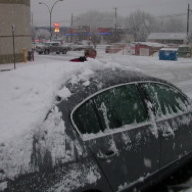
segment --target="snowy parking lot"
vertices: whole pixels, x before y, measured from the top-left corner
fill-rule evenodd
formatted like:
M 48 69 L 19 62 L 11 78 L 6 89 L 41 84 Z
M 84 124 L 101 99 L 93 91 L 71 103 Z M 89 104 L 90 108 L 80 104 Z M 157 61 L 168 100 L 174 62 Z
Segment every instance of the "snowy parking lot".
M 81 80 L 83 80 L 85 84 L 89 84 L 88 79 L 93 69 L 108 67 L 122 66 L 122 68 L 139 71 L 149 75 L 161 78 L 167 80 L 181 88 L 188 96 L 192 98 L 192 58 L 186 59 L 180 58 L 176 61 L 160 61 L 157 56 L 150 57 L 126 55 L 122 53 L 114 54 L 106 54 L 102 51 L 98 49 L 98 54 L 96 59 L 91 59 L 83 63 L 76 63 L 68 62 L 70 59 L 81 56 L 84 52 L 69 52 L 65 55 L 35 55 L 35 62 L 20 63 L 16 64 L 16 71 L 12 70 L 14 64 L 0 65 L 0 93 L 1 98 L 0 103 L 1 112 L 0 113 L 0 125 L 1 129 L 0 142 L 0 150 L 2 147 L 2 152 L 0 155 L 0 167 L 2 167 L 9 178 L 15 177 L 20 171 L 17 167 L 21 167 L 22 171 L 27 172 L 33 171 L 28 166 L 30 159 L 31 145 L 30 145 L 32 137 L 31 136 L 34 132 L 34 127 L 38 127 L 40 122 L 44 119 L 44 114 L 51 108 L 50 103 L 53 102 L 53 98 L 58 94 L 62 94 L 66 100 L 71 94 L 67 89 L 63 89 L 62 92 L 59 92 L 60 84 L 59 85 L 60 80 L 66 80 L 70 77 L 75 82 Z M 73 76 L 75 72 L 82 75 Z M 10 164 L 14 164 L 10 172 Z M 8 143 L 5 148 L 4 142 Z M 14 129 L 16 124 L 18 129 Z M 32 131 L 28 134 L 24 134 L 30 131 Z M 23 138 L 20 140 L 17 138 Z
M 130 68 L 130 70 L 135 70 L 140 71 L 146 74 L 167 80 L 176 85 L 184 91 L 188 96 L 192 97 L 192 58 L 180 58 L 176 61 L 165 61 L 159 60 L 158 56 L 141 56 L 125 55 L 123 52 L 115 54 L 105 54 L 103 49 L 98 49 L 98 54 L 96 60 L 105 63 L 117 63 Z M 23 63 L 17 64 L 18 67 L 22 66 L 35 65 L 46 63 L 54 64 L 61 63 L 64 61 L 68 61 L 73 58 L 83 55 L 83 51 L 70 51 L 65 55 L 40 55 L 36 54 L 34 62 Z M 0 65 L 0 69 L 8 69 L 6 68 L 13 69 L 12 63 L 8 65 Z

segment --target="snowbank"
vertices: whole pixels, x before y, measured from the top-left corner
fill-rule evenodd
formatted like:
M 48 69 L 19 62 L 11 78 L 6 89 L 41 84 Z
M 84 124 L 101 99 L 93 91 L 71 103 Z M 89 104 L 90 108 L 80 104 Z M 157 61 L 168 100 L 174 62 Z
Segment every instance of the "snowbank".
M 19 174 L 23 173 L 28 173 L 36 170 L 35 165 L 39 162 L 35 162 L 34 147 L 38 148 L 38 153 L 43 157 L 46 153 L 48 148 L 51 153 L 53 164 L 56 164 L 58 159 L 61 158 L 66 161 L 73 156 L 73 146 L 71 146 L 71 151 L 66 152 L 65 147 L 65 142 L 70 142 L 65 133 L 65 123 L 63 121 L 59 113 L 55 108 L 54 116 L 48 118 L 47 122 L 43 122 L 48 112 L 52 108 L 55 101 L 56 94 L 66 100 L 72 93 L 65 87 L 60 88 L 69 78 L 73 84 L 79 81 L 83 81 L 85 85 L 89 85 L 89 78 L 93 73 L 94 70 L 103 68 L 119 66 L 118 64 L 108 63 L 103 63 L 91 58 L 88 62 L 80 63 L 65 62 L 61 61 L 34 64 L 26 67 L 19 68 L 13 71 L 1 73 L 0 80 L 0 110 L 1 108 L 0 117 L 0 170 L 4 170 L 0 175 L 0 180 L 6 177 L 13 178 Z M 44 140 L 36 139 L 39 141 L 34 145 L 34 137 L 40 138 L 45 133 L 47 134 L 43 136 Z

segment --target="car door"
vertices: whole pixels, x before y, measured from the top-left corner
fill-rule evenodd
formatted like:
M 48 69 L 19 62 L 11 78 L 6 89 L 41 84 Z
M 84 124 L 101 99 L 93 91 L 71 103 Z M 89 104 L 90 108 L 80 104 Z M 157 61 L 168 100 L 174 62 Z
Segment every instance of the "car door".
M 114 191 L 121 190 L 130 186 L 130 185 L 142 180 L 146 176 L 159 169 L 159 158 L 160 150 L 158 136 L 153 131 L 154 127 L 144 102 L 136 85 L 132 84 L 127 85 L 124 85 L 112 87 L 97 94 L 79 106 L 72 114 L 72 118 L 85 143 L 89 148 L 96 161 L 105 175 Z
M 145 83 L 145 89 L 147 90 L 149 97 L 150 97 L 155 109 L 155 114 L 156 122 L 157 126 L 160 131 L 161 153 L 161 167 L 165 166 L 180 158 L 190 152 L 192 149 L 191 138 L 192 140 L 192 125 L 191 110 L 191 106 L 190 102 L 186 96 L 180 91 L 174 87 L 161 83 Z

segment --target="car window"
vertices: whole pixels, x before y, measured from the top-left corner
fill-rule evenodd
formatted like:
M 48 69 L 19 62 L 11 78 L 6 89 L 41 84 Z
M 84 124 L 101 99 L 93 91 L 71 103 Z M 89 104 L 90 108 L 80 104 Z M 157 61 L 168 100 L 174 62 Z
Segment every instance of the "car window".
M 137 88 L 135 85 L 126 85 L 124 86 L 116 87 L 103 92 L 97 95 L 92 98 L 87 102 L 83 104 L 74 112 L 73 117 L 74 121 L 81 133 L 95 133 L 109 129 L 122 128 L 122 126 L 131 124 L 135 124 L 147 121 L 149 119 L 143 102 L 142 101 Z
M 100 124 L 99 126 L 99 121 L 97 115 L 97 113 L 95 113 L 95 109 L 94 104 L 92 100 L 90 100 L 86 102 L 75 111 L 73 115 L 73 121 L 74 119 L 76 126 L 77 124 L 78 129 L 82 134 L 91 133 L 96 133 L 100 132 L 101 128 Z
M 44 45 L 49 46 L 50 46 L 50 43 L 44 43 Z
M 145 87 L 155 107 L 156 112 L 156 116 L 160 117 L 164 115 L 173 114 L 180 113 L 178 112 L 183 112 L 187 111 L 188 105 L 189 107 L 189 102 L 187 98 L 180 91 L 175 88 L 163 84 L 151 83 L 150 84 L 146 84 Z

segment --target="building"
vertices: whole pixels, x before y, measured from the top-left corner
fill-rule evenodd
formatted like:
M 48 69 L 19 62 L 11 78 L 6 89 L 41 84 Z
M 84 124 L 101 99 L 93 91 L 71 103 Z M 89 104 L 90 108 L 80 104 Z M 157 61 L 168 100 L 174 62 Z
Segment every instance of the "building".
M 26 54 L 31 48 L 31 30 L 30 23 L 31 25 L 30 18 L 30 0 L 0 0 L 0 54 L 0 64 L 13 62 L 13 37 L 12 33 L 14 30 L 15 50 L 15 58 L 17 62 L 21 62 L 25 60 L 26 58 Z
M 186 43 L 187 37 L 186 33 L 151 33 L 148 37 L 147 41 L 160 43 L 169 44 L 182 44 Z
M 99 28 L 91 29 L 90 26 L 77 26 L 79 27 L 68 28 L 64 33 L 65 41 L 68 42 L 75 42 L 85 40 L 97 39 L 97 41 L 99 41 L 103 39 L 106 40 L 111 36 L 112 36 L 112 29 L 110 28 Z
M 152 42 L 134 42 L 136 43 L 132 43 L 131 50 L 132 48 L 132 54 L 136 55 L 145 56 L 150 56 L 158 52 L 161 48 L 165 47 L 167 47 L 163 44 Z

